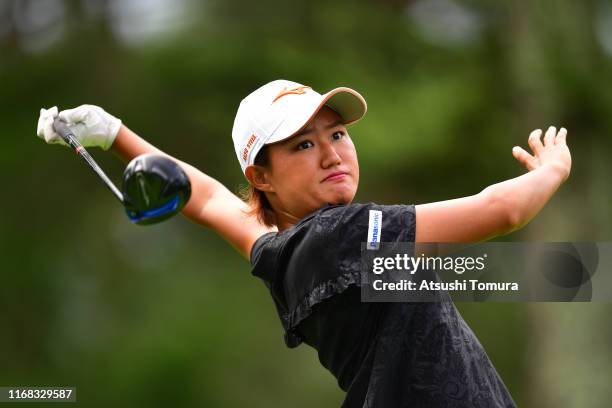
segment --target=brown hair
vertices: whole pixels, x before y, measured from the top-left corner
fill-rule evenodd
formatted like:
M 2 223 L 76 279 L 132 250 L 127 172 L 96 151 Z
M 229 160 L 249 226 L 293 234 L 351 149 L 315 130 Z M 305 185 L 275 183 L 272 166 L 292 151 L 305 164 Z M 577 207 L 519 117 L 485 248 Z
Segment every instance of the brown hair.
M 250 208 L 246 213 L 248 216 L 256 216 L 259 221 L 265 225 L 271 227 L 276 226 L 276 215 L 264 192 L 257 189 L 249 183 L 248 185 L 242 187 L 240 191 L 240 195 L 243 200 L 246 201 Z M 269 158 L 267 146 L 265 144 L 258 153 L 254 161 L 255 165 L 266 167 L 269 165 Z

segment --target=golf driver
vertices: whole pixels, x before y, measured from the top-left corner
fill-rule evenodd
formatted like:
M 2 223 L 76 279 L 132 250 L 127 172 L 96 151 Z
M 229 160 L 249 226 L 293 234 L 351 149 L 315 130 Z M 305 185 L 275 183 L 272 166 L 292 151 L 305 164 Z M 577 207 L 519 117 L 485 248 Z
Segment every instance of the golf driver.
M 191 192 L 191 187 L 189 179 L 185 173 L 176 162 L 162 155 L 150 154 L 141 155 L 133 159 L 126 168 L 123 175 L 122 190 L 120 192 L 117 188 L 77 139 L 66 122 L 57 117 L 53 124 L 55 130 L 62 138 L 88 165 L 93 170 L 125 208 L 128 218 L 133 222 L 140 225 L 154 224 L 167 219 L 180 212 L 189 199 Z

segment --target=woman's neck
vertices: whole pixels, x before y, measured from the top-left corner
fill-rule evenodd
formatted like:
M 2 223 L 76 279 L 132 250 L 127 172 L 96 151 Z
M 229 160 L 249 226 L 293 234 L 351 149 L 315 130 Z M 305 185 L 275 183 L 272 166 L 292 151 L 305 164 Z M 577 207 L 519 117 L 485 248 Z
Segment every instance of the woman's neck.
M 279 231 L 280 232 L 292 227 L 294 225 L 298 223 L 301 218 L 284 211 L 279 211 L 275 211 L 276 215 L 276 224 Z

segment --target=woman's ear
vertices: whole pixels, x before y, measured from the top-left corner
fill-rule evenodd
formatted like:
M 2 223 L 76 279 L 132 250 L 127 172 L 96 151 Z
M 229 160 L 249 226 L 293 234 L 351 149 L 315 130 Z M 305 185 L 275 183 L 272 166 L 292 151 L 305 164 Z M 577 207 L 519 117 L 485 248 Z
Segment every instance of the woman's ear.
M 250 165 L 245 169 L 245 174 L 251 185 L 258 190 L 265 192 L 274 192 L 274 189 L 270 183 L 268 174 L 269 170 L 261 166 L 257 165 Z

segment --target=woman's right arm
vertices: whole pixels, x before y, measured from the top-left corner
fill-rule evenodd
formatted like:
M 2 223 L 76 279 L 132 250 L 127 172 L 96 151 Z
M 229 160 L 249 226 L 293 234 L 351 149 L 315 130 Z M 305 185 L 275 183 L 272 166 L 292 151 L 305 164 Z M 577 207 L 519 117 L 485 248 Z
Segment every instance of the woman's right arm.
M 142 154 L 153 153 L 167 156 L 178 162 L 188 176 L 191 184 L 191 197 L 181 212 L 193 221 L 212 229 L 231 244 L 236 250 L 248 260 L 250 256 L 251 247 L 258 238 L 266 232 L 277 231 L 262 224 L 253 216 L 247 216 L 248 205 L 225 187 L 221 183 L 192 166 L 168 155 L 151 144 L 126 127 L 122 125 L 111 147 L 112 151 L 127 162 Z
M 59 112 L 57 108 L 41 109 L 37 130 L 37 135 L 50 144 L 57 143 L 66 145 L 53 129 L 53 121 L 58 115 L 69 124 L 78 140 L 86 147 L 100 147 L 105 150 L 110 148 L 126 162 L 142 154 L 149 153 L 162 154 L 176 161 L 184 169 L 190 180 L 192 191 L 190 199 L 181 212 L 195 222 L 211 228 L 227 241 L 242 255 L 249 260 L 251 247 L 262 234 L 276 230 L 262 224 L 253 216 L 247 216 L 248 205 L 217 181 L 197 169 L 166 154 L 121 124 L 121 121 L 95 105 L 82 105 L 74 109 L 70 109 Z

